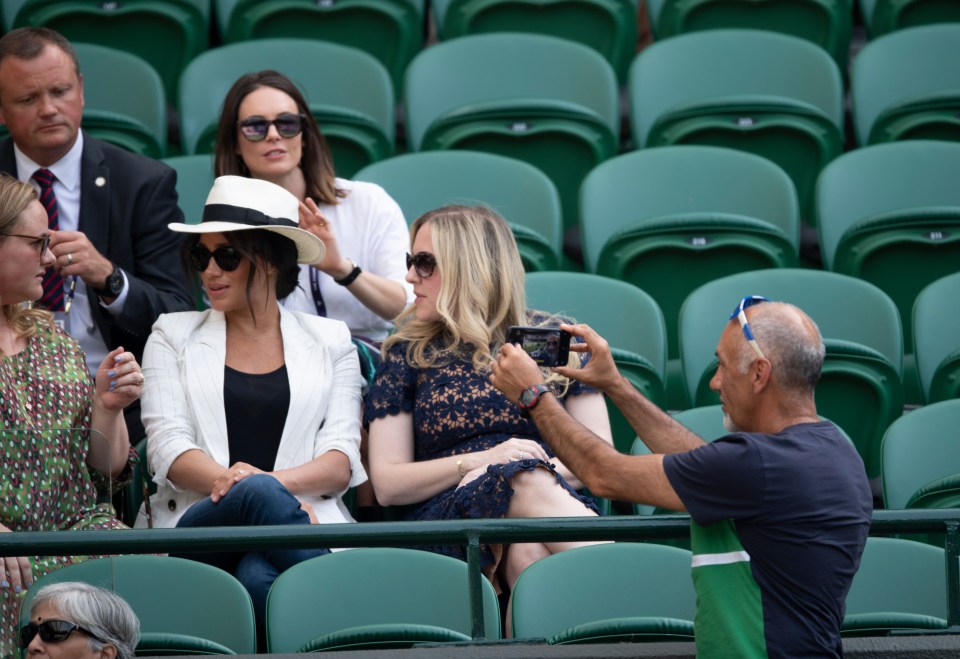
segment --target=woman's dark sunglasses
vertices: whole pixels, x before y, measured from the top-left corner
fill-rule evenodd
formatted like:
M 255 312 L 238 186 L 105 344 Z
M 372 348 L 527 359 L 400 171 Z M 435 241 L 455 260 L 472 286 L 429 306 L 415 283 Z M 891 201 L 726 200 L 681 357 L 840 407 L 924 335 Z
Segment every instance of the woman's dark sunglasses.
M 413 266 L 417 274 L 422 278 L 427 278 L 432 276 L 437 266 L 437 261 L 433 255 L 425 252 L 420 252 L 415 255 L 406 254 L 406 259 L 407 271 Z
M 38 633 L 42 641 L 46 643 L 59 643 L 65 641 L 74 630 L 83 633 L 100 642 L 104 642 L 91 632 L 74 623 L 62 620 L 48 620 L 38 624 L 30 623 L 21 628 L 19 639 L 21 648 L 27 648 Z
M 188 254 L 191 263 L 196 270 L 202 273 L 207 269 L 211 257 L 215 260 L 220 269 L 227 272 L 233 271 L 237 269 L 243 257 L 237 250 L 230 246 L 219 247 L 212 252 L 201 245 L 195 245 L 189 249 Z
M 301 133 L 306 117 L 302 114 L 283 113 L 273 120 L 269 120 L 258 116 L 252 117 L 242 120 L 237 123 L 241 133 L 248 141 L 257 142 L 264 140 L 268 133 L 271 125 L 275 126 L 279 135 L 284 138 L 291 138 Z

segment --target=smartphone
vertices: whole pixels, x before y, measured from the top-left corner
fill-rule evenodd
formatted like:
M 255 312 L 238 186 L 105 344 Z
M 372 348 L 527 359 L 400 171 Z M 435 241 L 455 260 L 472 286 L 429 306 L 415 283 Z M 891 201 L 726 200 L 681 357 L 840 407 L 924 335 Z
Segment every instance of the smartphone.
M 549 367 L 567 364 L 569 356 L 570 333 L 557 328 L 543 327 L 509 326 L 507 333 L 506 342 L 520 346 L 535 360 L 538 365 Z

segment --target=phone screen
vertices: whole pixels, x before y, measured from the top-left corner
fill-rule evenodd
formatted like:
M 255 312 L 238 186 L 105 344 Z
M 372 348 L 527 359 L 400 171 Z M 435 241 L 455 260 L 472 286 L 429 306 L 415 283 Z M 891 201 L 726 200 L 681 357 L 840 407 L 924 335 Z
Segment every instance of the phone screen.
M 557 328 L 512 326 L 508 328 L 507 343 L 515 344 L 525 350 L 538 365 L 550 367 L 567 364 L 569 356 L 570 333 Z

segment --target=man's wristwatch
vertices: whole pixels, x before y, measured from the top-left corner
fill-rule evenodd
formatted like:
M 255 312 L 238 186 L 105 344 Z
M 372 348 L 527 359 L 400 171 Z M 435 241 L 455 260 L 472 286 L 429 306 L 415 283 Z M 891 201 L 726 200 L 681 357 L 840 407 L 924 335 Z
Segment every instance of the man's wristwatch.
M 523 415 L 528 415 L 530 410 L 534 408 L 538 403 L 542 395 L 551 392 L 550 386 L 543 384 L 537 384 L 526 388 L 522 391 L 519 397 L 518 404 Z
M 107 277 L 103 288 L 95 288 L 93 289 L 97 296 L 103 298 L 115 298 L 119 296 L 123 289 L 124 283 L 124 278 L 122 272 L 114 263 L 112 272 Z

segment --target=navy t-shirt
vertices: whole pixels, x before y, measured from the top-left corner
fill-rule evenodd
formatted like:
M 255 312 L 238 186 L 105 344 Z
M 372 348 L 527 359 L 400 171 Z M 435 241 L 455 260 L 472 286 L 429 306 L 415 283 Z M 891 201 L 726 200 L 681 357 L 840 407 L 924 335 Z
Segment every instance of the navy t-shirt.
M 751 572 L 760 589 L 768 656 L 773 657 L 834 656 L 840 647 L 839 629 L 844 615 L 845 598 L 859 563 L 871 522 L 872 496 L 863 463 L 854 446 L 829 421 L 794 425 L 776 434 L 734 433 L 690 452 L 664 456 L 666 475 L 695 522 L 703 527 L 730 518 L 750 561 Z

